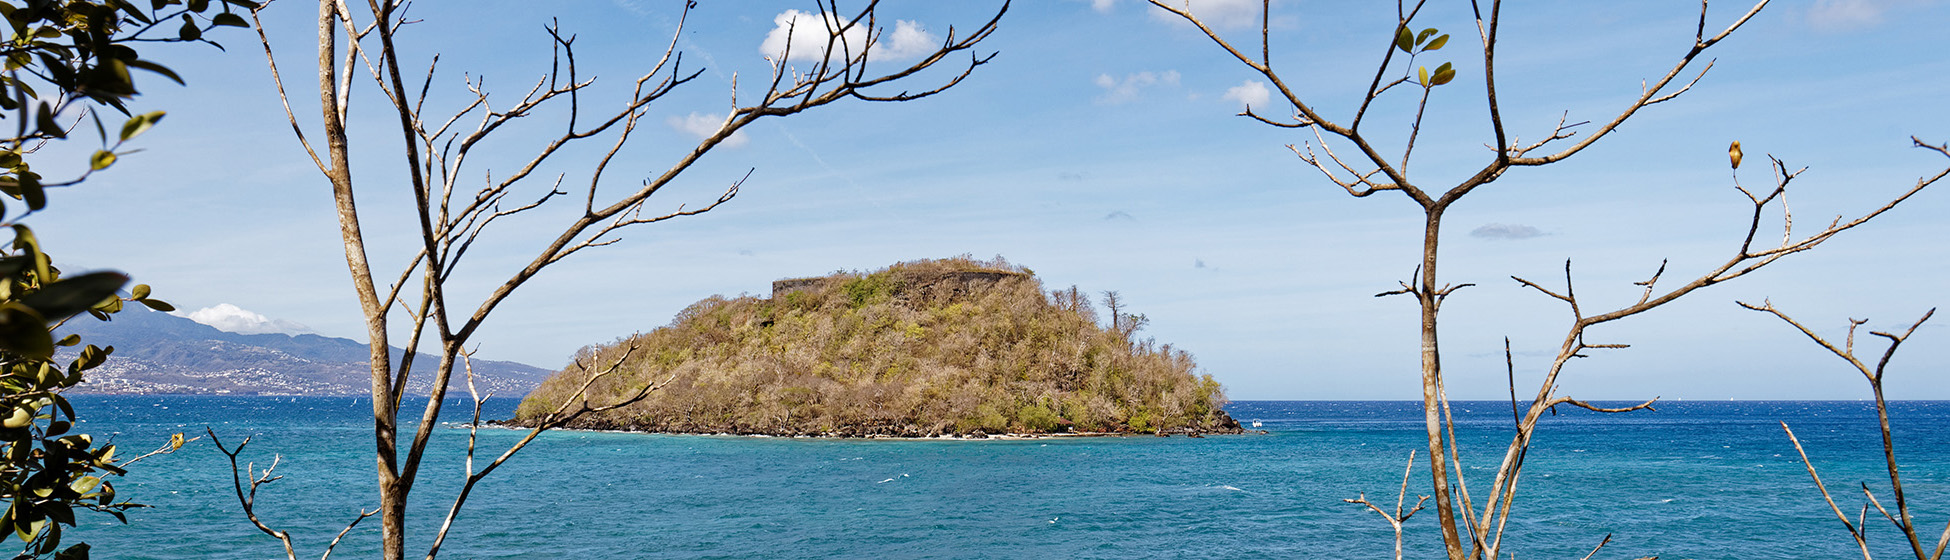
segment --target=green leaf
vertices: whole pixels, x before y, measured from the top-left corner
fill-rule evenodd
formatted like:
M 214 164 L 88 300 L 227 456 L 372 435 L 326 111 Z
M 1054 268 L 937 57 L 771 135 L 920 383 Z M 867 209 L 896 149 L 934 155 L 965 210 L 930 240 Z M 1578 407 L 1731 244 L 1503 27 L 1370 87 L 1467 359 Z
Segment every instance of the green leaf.
M 32 259 L 36 278 L 45 281 L 52 276 L 51 268 L 47 257 L 40 249 L 37 239 L 31 229 L 23 224 L 13 224 L 16 236 L 14 243 L 15 249 L 25 251 L 25 256 Z
M 57 394 L 55 396 L 54 403 L 62 414 L 71 421 L 75 419 L 75 413 L 67 399 Z
M 1430 84 L 1438 86 L 1443 85 L 1452 81 L 1456 74 L 1450 63 L 1443 63 L 1430 78 Z
M 1434 28 L 1426 28 L 1417 34 L 1414 41 L 1416 45 L 1420 45 L 1432 35 L 1433 35 L 1438 31 Z
M 1420 67 L 1418 71 L 1420 86 L 1429 87 L 1430 77 L 1429 70 L 1425 67 Z
M 31 521 L 27 521 L 16 519 L 14 528 L 17 536 L 24 542 L 32 542 L 33 539 L 47 523 L 45 519 L 35 519 Z
M 26 256 L 10 256 L 8 257 L 0 257 L 0 278 L 11 277 L 33 265 L 33 258 Z
M 179 38 L 184 41 L 195 41 L 201 38 L 201 30 L 192 18 L 186 13 L 183 18 L 184 23 L 179 30 Z
M 16 429 L 25 427 L 31 424 L 34 416 L 33 412 L 25 408 L 16 407 L 9 410 L 8 414 L 4 419 L 0 419 L 0 427 L 11 429 Z
M 62 347 L 67 347 L 76 345 L 81 341 L 81 337 L 77 334 L 70 334 L 55 342 L 55 346 Z
M 261 7 L 260 3 L 250 0 L 222 0 L 225 2 L 232 5 L 254 10 Z
M 184 81 L 178 74 L 166 67 L 149 61 L 136 59 L 124 61 L 127 66 L 147 70 L 164 76 L 181 85 L 186 85 Z
M 39 210 L 45 208 L 46 204 L 45 192 L 37 174 L 30 172 L 22 172 L 16 178 L 18 188 L 22 198 L 28 205 L 31 210 Z
M 1414 45 L 1414 37 L 1412 32 L 1404 26 L 1399 31 L 1396 41 L 1396 47 L 1400 49 L 1404 52 L 1411 52 Z
M 55 138 L 65 138 L 65 132 L 56 120 L 56 114 L 52 107 L 45 102 L 40 102 L 36 114 L 38 131 L 44 135 Z
M 105 150 L 98 150 L 90 159 L 90 163 L 91 169 L 99 171 L 107 168 L 116 162 L 117 156 L 112 152 Z
M 1449 38 L 1449 34 L 1442 34 L 1427 44 L 1423 49 L 1424 52 L 1429 51 L 1438 50 L 1445 45 Z
M 88 345 L 81 353 L 78 359 L 81 363 L 80 369 L 85 370 L 92 369 L 104 363 L 109 356 L 113 354 L 113 346 L 104 349 L 93 345 Z
M 209 0 L 188 0 L 187 7 L 192 11 L 200 13 L 208 9 L 209 7 Z
M 215 15 L 212 19 L 212 24 L 219 26 L 227 26 L 245 28 L 249 28 L 249 22 L 239 15 L 231 12 L 226 12 Z
M 124 0 L 109 0 L 109 4 L 127 16 L 144 24 L 153 23 L 151 19 L 146 16 L 135 6 Z
M 128 276 L 115 272 L 97 272 L 72 277 L 45 285 L 39 290 L 20 298 L 18 302 L 32 308 L 47 320 L 59 320 L 91 308 L 97 307 L 107 299 L 113 299 L 122 286 L 129 280 Z
M 141 300 L 147 298 L 151 293 L 151 288 L 146 284 L 138 284 L 131 288 L 131 299 Z
M 70 483 L 70 488 L 78 494 L 86 495 L 100 486 L 102 480 L 98 477 L 90 476 L 85 476 L 76 479 Z
M 90 551 L 91 547 L 86 543 L 78 543 L 56 554 L 54 560 L 90 560 Z
M 136 137 L 150 129 L 166 115 L 163 111 L 158 111 L 132 117 L 126 121 L 122 128 L 119 136 L 122 141 L 127 141 Z
M 172 305 L 160 300 L 150 299 L 142 299 L 136 301 L 154 310 L 164 312 L 172 312 L 176 310 Z

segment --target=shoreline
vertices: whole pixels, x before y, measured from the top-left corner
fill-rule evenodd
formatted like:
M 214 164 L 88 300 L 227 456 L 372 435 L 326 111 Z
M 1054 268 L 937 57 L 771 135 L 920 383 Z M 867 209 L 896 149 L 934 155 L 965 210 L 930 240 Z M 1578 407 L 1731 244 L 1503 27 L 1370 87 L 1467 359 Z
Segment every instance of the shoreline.
M 948 435 L 914 437 L 883 435 L 851 436 L 831 435 L 779 435 L 756 433 L 708 432 L 680 432 L 579 428 L 553 428 L 548 431 L 674 436 L 750 438 L 759 439 L 814 439 L 840 441 L 851 440 L 922 441 L 1021 441 L 1055 439 L 1114 438 L 1171 437 L 1171 434 L 1161 435 L 1113 432 L 1090 432 L 1047 434 L 998 434 L 978 436 Z M 1270 435 L 1268 430 L 1247 430 L 1235 433 L 1207 433 L 1194 436 L 1183 436 L 1189 438 L 1204 438 L 1210 436 Z M 522 430 L 531 428 L 516 425 L 497 423 L 483 423 L 483 428 Z M 455 424 L 456 429 L 464 424 Z
M 616 428 L 565 427 L 551 428 L 551 430 L 600 433 L 687 436 L 704 436 L 795 439 L 862 440 L 925 441 L 973 441 L 994 440 L 1005 441 L 1080 438 L 1143 437 L 1170 437 L 1203 438 L 1209 436 L 1242 435 L 1268 435 L 1270 431 L 1236 428 L 1213 430 L 1174 429 L 1151 433 L 1110 431 L 1101 432 L 1011 433 L 990 434 L 980 431 L 964 434 L 949 433 L 910 436 L 897 434 L 861 433 L 856 430 L 839 430 L 821 433 L 773 433 L 759 432 L 647 430 Z M 483 427 L 517 430 L 533 429 L 510 419 L 482 421 Z M 456 427 L 466 426 L 464 421 L 449 424 Z

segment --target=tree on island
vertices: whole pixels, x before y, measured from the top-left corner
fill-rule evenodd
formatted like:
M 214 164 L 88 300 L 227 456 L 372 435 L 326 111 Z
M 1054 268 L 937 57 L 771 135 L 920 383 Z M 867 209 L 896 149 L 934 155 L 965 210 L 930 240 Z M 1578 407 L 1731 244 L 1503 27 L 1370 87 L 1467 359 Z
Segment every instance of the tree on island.
M 14 235 L 0 259 L 0 482 L 0 498 L 10 505 L 0 519 L 0 531 L 25 543 L 19 558 L 88 558 L 89 545 L 75 542 L 63 548 L 62 525 L 75 526 L 78 512 L 104 512 L 126 522 L 123 511 L 143 506 L 118 495 L 106 475 L 123 475 L 129 465 L 145 457 L 175 451 L 185 442 L 180 434 L 147 456 L 118 455 L 117 446 L 73 430 L 80 419 L 61 391 L 83 382 L 86 372 L 104 364 L 115 348 L 83 344 L 80 335 L 54 336 L 66 322 L 84 313 L 103 321 L 133 302 L 162 311 L 174 310 L 140 283 L 121 293 L 130 277 L 113 271 L 66 275 L 24 219 L 48 208 L 48 189 L 77 186 L 134 151 L 130 142 L 159 123 L 163 111 L 132 114 L 128 103 L 138 94 L 135 77 L 143 71 L 183 83 L 171 69 L 141 56 L 135 46 L 156 42 L 215 43 L 203 37 L 215 28 L 248 26 L 237 10 L 257 7 L 249 0 L 195 1 L 153 1 L 147 10 L 125 2 L 0 2 L 10 33 L 3 49 L 7 71 L 0 78 L 0 119 L 13 118 L 13 134 L 0 139 L 0 193 L 25 204 L 25 211 L 0 205 L 0 223 Z M 77 174 L 55 181 L 35 169 L 48 160 L 39 151 L 91 131 L 99 143 Z M 122 122 L 112 135 L 107 123 Z M 79 348 L 62 356 L 59 348 Z
M 1568 260 L 1561 287 L 1515 277 L 1519 283 L 1567 305 L 1574 318 L 1534 395 L 1520 413 L 1511 362 L 1511 398 L 1516 430 L 1492 476 L 1471 486 L 1464 478 L 1448 403 L 1437 328 L 1440 309 L 1446 299 L 1471 283 L 1446 284 L 1437 276 L 1442 218 L 1459 200 L 1513 171 L 1555 163 L 1576 155 L 1612 133 L 1642 110 L 1678 97 L 1699 83 L 1712 63 L 1692 71 L 1700 55 L 1738 30 L 1769 2 L 1763 0 L 1726 24 L 1709 27 L 1707 3 L 1702 1 L 1694 39 L 1665 74 L 1645 84 L 1642 93 L 1593 130 L 1563 118 L 1555 128 L 1533 132 L 1526 143 L 1506 123 L 1499 103 L 1496 68 L 1502 2 L 1470 2 L 1478 48 L 1463 54 L 1481 57 L 1480 75 L 1465 78 L 1452 63 L 1429 61 L 1450 43 L 1450 35 L 1415 21 L 1427 1 L 1398 2 L 1394 25 L 1373 34 L 1379 62 L 1349 115 L 1329 116 L 1315 97 L 1300 90 L 1313 76 L 1291 79 L 1271 61 L 1271 1 L 1261 5 L 1257 48 L 1239 47 L 1201 19 L 1188 4 L 1177 0 L 1151 0 L 1151 4 L 1195 26 L 1229 56 L 1268 81 L 1281 108 L 1247 107 L 1240 115 L 1269 126 L 1311 132 L 1313 139 L 1289 146 L 1298 158 L 1355 198 L 1400 195 L 1415 203 L 1423 213 L 1421 253 L 1408 280 L 1378 296 L 1407 295 L 1419 305 L 1420 387 L 1434 504 L 1448 558 L 1457 560 L 1505 557 L 1501 545 L 1519 478 L 1538 423 L 1559 404 L 1610 413 L 1651 408 L 1652 401 L 1629 407 L 1607 409 L 1558 393 L 1558 379 L 1568 362 L 1593 350 L 1625 348 L 1624 344 L 1587 341 L 1588 329 L 1649 311 L 1706 287 L 1744 276 L 1791 254 L 1806 251 L 1889 210 L 1950 172 L 1949 168 L 1891 195 L 1881 207 L 1851 219 L 1839 218 L 1814 232 L 1796 237 L 1784 197 L 1788 186 L 1801 172 L 1770 156 L 1765 164 L 1773 174 L 1772 186 L 1750 190 L 1735 179 L 1733 187 L 1753 204 L 1744 235 L 1723 262 L 1672 285 L 1660 283 L 1667 268 L 1661 262 L 1638 287 L 1637 301 L 1615 309 L 1595 311 L 1580 306 Z M 1464 85 L 1482 87 L 1488 113 L 1480 118 L 1490 153 L 1479 169 L 1445 187 L 1418 179 L 1408 171 L 1431 97 Z M 1385 136 L 1362 125 L 1378 112 L 1400 111 L 1402 128 Z M 1778 246 L 1757 236 L 1764 227 L 1780 229 Z M 1398 505 L 1394 515 L 1382 513 L 1398 531 L 1406 516 Z M 1729 161 L 1737 171 L 1742 156 L 1736 143 Z M 1914 145 L 1950 155 L 1913 137 Z
M 619 242 L 618 233 L 626 228 L 706 213 L 734 199 L 746 178 L 734 178 L 720 195 L 695 208 L 678 204 L 663 212 L 649 206 L 652 197 L 743 128 L 765 118 L 789 116 L 845 100 L 901 102 L 932 96 L 954 87 L 993 57 L 975 52 L 977 45 L 993 34 L 1008 2 L 967 34 L 950 27 L 943 41 L 911 63 L 882 60 L 884 36 L 877 1 L 844 12 L 837 1 L 819 3 L 816 26 L 790 28 L 784 50 L 771 57 L 771 74 L 758 95 L 740 95 L 733 80 L 733 108 L 709 134 L 661 172 L 608 197 L 599 192 L 614 157 L 627 145 L 651 106 L 705 71 L 686 66 L 677 47 L 694 2 L 675 2 L 677 27 L 662 52 L 613 105 L 597 109 L 595 81 L 578 73 L 576 38 L 549 24 L 553 66 L 533 88 L 509 105 L 494 103 L 480 80 L 470 75 L 457 103 L 431 93 L 437 61 L 401 60 L 406 4 L 398 0 L 372 0 L 357 14 L 343 1 L 318 2 L 316 74 L 319 125 L 298 117 L 267 35 L 259 35 L 292 128 L 313 163 L 330 184 L 353 288 L 357 293 L 369 338 L 379 502 L 350 523 L 378 515 L 383 558 L 395 560 L 405 557 L 406 509 L 448 391 L 464 382 L 473 398 L 476 426 L 482 398 L 467 379 L 468 341 L 509 297 L 547 268 L 581 251 Z M 491 225 L 567 199 L 582 209 L 554 227 L 525 226 L 546 245 L 473 304 L 452 300 L 456 269 Z M 397 179 L 414 206 L 412 229 L 418 234 L 402 252 L 411 255 L 396 272 L 375 279 L 365 219 L 354 193 L 370 198 Z M 470 431 L 466 479 L 433 537 L 426 557 L 435 557 L 473 487 L 542 432 L 591 412 L 624 406 L 659 388 L 653 383 L 605 404 L 572 398 L 542 416 L 528 435 L 494 458 L 477 465 Z M 352 173 L 354 143 L 383 141 L 395 134 L 403 138 L 397 176 Z M 396 118 L 395 131 L 355 135 L 349 109 L 354 94 L 377 95 L 378 105 Z M 473 171 L 464 165 L 489 142 L 531 143 L 531 155 L 507 168 Z M 247 467 L 237 475 L 239 500 L 256 528 L 281 540 L 295 559 L 291 537 L 258 521 L 252 500 L 257 489 L 277 476 Z M 587 185 L 569 191 L 559 180 L 535 176 L 583 144 L 596 155 L 582 164 Z M 408 378 L 415 375 L 432 376 L 432 391 L 419 413 L 418 429 L 403 439 L 400 430 Z M 615 372 L 621 362 L 584 362 L 584 388 Z M 388 358 L 396 314 L 406 320 L 404 354 L 396 365 Z M 566 115 L 545 127 L 559 131 L 537 138 L 524 119 L 540 114 Z M 434 372 L 413 371 L 410 366 L 421 351 L 439 357 Z M 409 78 L 401 66 L 421 66 L 429 73 Z M 924 72 L 938 65 L 948 70 L 941 78 Z M 223 448 L 234 462 L 243 449 Z M 353 75 L 362 68 L 371 82 Z
M 1127 340 L 1150 322 L 1146 315 L 1125 313 L 1122 311 L 1128 307 L 1118 292 L 1108 290 L 1103 292 L 1103 302 L 1111 317 L 1111 329 L 1121 337 Z

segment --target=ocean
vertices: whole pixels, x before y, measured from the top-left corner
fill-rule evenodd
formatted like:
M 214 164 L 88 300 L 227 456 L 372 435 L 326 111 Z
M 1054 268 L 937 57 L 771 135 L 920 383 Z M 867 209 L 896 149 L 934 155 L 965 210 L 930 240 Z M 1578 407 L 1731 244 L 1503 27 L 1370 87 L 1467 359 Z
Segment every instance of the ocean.
M 1392 505 L 1409 453 L 1417 455 L 1407 501 L 1429 492 L 1419 402 L 1243 401 L 1226 409 L 1242 423 L 1261 422 L 1266 435 L 995 440 L 864 440 L 662 435 L 561 431 L 547 433 L 476 488 L 441 552 L 443 558 L 649 558 L 692 559 L 902 558 L 1387 558 L 1392 552 L 1392 531 L 1378 514 L 1341 500 L 1359 495 Z M 1860 555 L 1815 488 L 1778 423 L 1794 427 L 1844 511 L 1857 514 L 1865 481 L 1892 509 L 1870 402 L 1683 402 L 1661 403 L 1656 410 L 1606 416 L 1568 407 L 1544 421 L 1528 460 L 1504 546 L 1518 558 L 1581 558 L 1609 533 L 1613 540 L 1595 558 L 1838 558 Z M 313 557 L 375 497 L 369 403 L 364 399 L 319 397 L 75 396 L 81 432 L 113 437 L 125 456 L 162 446 L 173 432 L 196 436 L 211 428 L 228 446 L 252 437 L 244 457 L 261 468 L 278 456 L 278 481 L 261 489 L 256 504 L 264 523 L 293 534 L 301 557 Z M 227 462 L 206 437 L 173 454 L 146 458 L 116 485 L 120 496 L 155 507 L 133 511 L 126 526 L 105 515 L 86 514 L 65 539 L 92 543 L 97 558 L 282 558 L 282 545 L 248 524 L 233 492 Z M 1934 543 L 1950 514 L 1950 402 L 1898 402 L 1891 405 L 1906 490 L 1924 540 Z M 437 432 L 411 506 L 408 553 L 422 555 L 463 478 L 464 406 L 456 404 Z M 1513 430 L 1509 402 L 1464 402 L 1455 404 L 1468 480 L 1485 484 Z M 1406 522 L 1408 558 L 1441 556 L 1433 506 Z M 375 558 L 378 521 L 371 519 L 349 533 L 334 558 Z M 1880 557 L 1909 554 L 1892 524 L 1870 512 L 1869 542 Z M 482 429 L 482 462 L 523 435 L 511 429 Z M 516 402 L 490 400 L 485 416 L 505 419 Z

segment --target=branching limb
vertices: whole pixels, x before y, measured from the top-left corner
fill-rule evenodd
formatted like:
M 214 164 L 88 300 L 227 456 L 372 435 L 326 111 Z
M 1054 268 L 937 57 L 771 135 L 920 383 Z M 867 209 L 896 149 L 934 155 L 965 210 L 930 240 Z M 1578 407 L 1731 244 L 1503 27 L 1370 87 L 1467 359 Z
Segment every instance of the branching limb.
M 1589 553 L 1581 560 L 1589 560 L 1608 543 L 1612 536 L 1612 533 L 1607 533 L 1601 540 L 1601 542 Z
M 1879 208 L 1846 223 L 1839 219 L 1823 230 L 1798 240 L 1791 238 L 1780 247 L 1758 251 L 1751 246 L 1769 206 L 1783 197 L 1788 185 L 1801 171 L 1789 171 L 1785 165 L 1775 158 L 1776 182 L 1774 189 L 1761 196 L 1741 188 L 1753 204 L 1747 233 L 1735 254 L 1722 264 L 1684 284 L 1662 293 L 1655 288 L 1665 271 L 1664 265 L 1648 280 L 1636 284 L 1646 290 L 1634 304 L 1601 314 L 1585 315 L 1578 308 L 1576 295 L 1572 289 L 1567 265 L 1567 289 L 1561 294 L 1519 277 L 1517 282 L 1571 305 L 1575 319 L 1567 332 L 1558 356 L 1547 373 L 1505 456 L 1488 503 L 1480 514 L 1481 523 L 1486 526 L 1508 512 L 1489 509 L 1499 502 L 1507 502 L 1515 483 L 1504 481 L 1521 466 L 1521 455 L 1529 443 L 1530 431 L 1543 413 L 1558 404 L 1576 404 L 1554 397 L 1555 381 L 1571 358 L 1582 357 L 1584 349 L 1621 348 L 1625 345 L 1586 343 L 1584 334 L 1591 327 L 1648 311 L 1699 289 L 1745 275 L 1788 255 L 1808 250 L 1844 231 L 1860 225 L 1889 210 L 1950 173 L 1950 169 L 1919 179 L 1915 185 Z M 1830 351 L 1846 358 L 1852 350 L 1821 342 Z M 1876 373 L 1858 360 L 1850 360 L 1867 378 Z M 1950 156 L 1950 148 L 1940 150 L 1913 139 L 1917 145 Z M 1899 499 L 1897 510 L 1903 511 L 1904 500 Z M 1806 334 L 1812 335 L 1812 331 L 1795 324 Z M 1921 552 L 1920 540 L 1914 548 Z
M 481 424 L 481 408 L 491 394 L 484 395 L 478 390 L 471 364 L 471 353 L 465 352 L 460 353 L 473 406 L 465 458 L 465 480 L 425 557 L 432 560 L 436 557 L 462 507 L 476 485 L 544 432 L 562 426 L 588 413 L 608 411 L 638 402 L 675 379 L 674 373 L 660 382 L 648 383 L 634 392 L 608 404 L 592 407 L 587 401 L 588 390 L 599 381 L 618 372 L 638 349 L 634 341 L 623 353 L 605 367 L 595 371 L 578 359 L 577 368 L 589 373 L 580 387 L 572 393 L 553 411 L 539 419 L 525 436 L 477 471 L 475 465 L 478 431 Z
M 1358 123 L 1367 103 L 1380 94 L 1383 88 L 1380 81 L 1393 57 L 1393 32 L 1389 34 L 1389 49 L 1377 71 L 1377 78 L 1364 99 L 1363 110 L 1357 111 L 1356 126 L 1342 126 L 1322 116 L 1313 106 L 1302 99 L 1264 57 L 1256 59 L 1238 48 L 1219 35 L 1215 29 L 1192 14 L 1186 6 L 1173 4 L 1167 0 L 1151 0 L 1152 5 L 1180 18 L 1193 25 L 1230 55 L 1268 80 L 1285 100 L 1296 109 L 1298 127 L 1316 127 L 1353 144 L 1369 162 L 1375 166 L 1375 172 L 1386 177 L 1395 188 L 1385 190 L 1399 190 L 1426 208 L 1436 202 L 1407 180 L 1405 172 L 1393 164 L 1365 137 L 1358 131 Z M 1398 14 L 1400 25 L 1406 25 L 1413 13 Z M 1372 193 L 1348 187 L 1351 193 L 1361 197 Z M 1417 2 L 1416 9 L 1420 8 L 1422 2 Z
M 1642 410 L 1656 410 L 1652 405 L 1656 403 L 1658 396 L 1638 405 L 1612 408 L 1593 405 L 1587 402 L 1567 397 L 1560 397 L 1549 401 L 1545 406 L 1549 407 L 1561 404 L 1566 404 L 1600 413 L 1621 413 Z
M 182 434 L 177 434 L 172 437 L 172 441 L 152 451 L 116 464 L 116 466 L 126 469 L 130 465 L 147 458 L 158 455 L 171 454 L 178 450 L 183 446 L 203 438 L 205 436 L 196 436 L 184 440 Z
M 1895 525 L 1906 538 L 1918 560 L 1934 560 L 1940 558 L 1945 545 L 1950 543 L 1950 526 L 1940 539 L 1934 553 L 1926 554 L 1922 541 L 1915 530 L 1894 449 L 1894 445 L 1883 388 L 1884 374 L 1888 363 L 1903 342 L 1935 313 L 1934 307 L 1928 311 L 1900 335 L 1877 331 L 1871 334 L 1888 339 L 1890 343 L 1875 367 L 1871 369 L 1854 355 L 1854 333 L 1866 320 L 1850 320 L 1847 343 L 1839 347 L 1821 337 L 1765 300 L 1760 306 L 1739 302 L 1742 307 L 1772 314 L 1793 326 L 1816 343 L 1849 363 L 1863 375 L 1870 385 L 1875 402 L 1885 460 L 1886 471 L 1897 506 L 1895 516 L 1885 509 L 1865 484 L 1862 489 L 1877 510 Z M 1867 529 L 1850 526 L 1852 532 L 1861 533 Z M 1802 451 L 1803 461 L 1807 463 L 1806 453 Z M 1801 449 L 1800 443 L 1795 440 L 1797 450 Z M 1814 473 L 1812 465 L 1808 464 L 1809 472 Z M 1794 439 L 1793 433 L 1789 431 L 1789 438 Z M 1828 494 L 1823 487 L 1824 498 Z
M 1838 520 L 1842 522 L 1861 550 L 1864 560 L 1870 560 L 1871 556 L 1867 546 L 1864 534 L 1864 529 L 1858 529 L 1856 522 L 1851 522 L 1841 510 L 1827 490 L 1818 473 L 1808 457 L 1801 443 L 1786 424 L 1782 421 L 1781 425 L 1795 447 L 1812 479 Z
M 233 476 L 234 489 L 246 516 L 253 525 L 262 532 L 278 539 L 282 542 L 288 560 L 295 560 L 295 552 L 292 540 L 287 532 L 270 528 L 259 519 L 254 506 L 256 493 L 261 486 L 280 480 L 282 476 L 273 474 L 281 460 L 281 456 L 274 456 L 272 464 L 260 472 L 255 470 L 254 463 L 246 463 L 240 469 L 239 456 L 252 438 L 247 437 L 233 450 L 225 446 L 212 430 L 206 429 L 206 433 L 217 447 L 229 460 Z M 248 490 L 245 487 L 244 479 L 249 479 Z
M 367 518 L 379 513 L 381 511 L 378 507 L 371 510 L 362 510 L 360 514 L 336 535 L 330 542 L 321 556 L 321 560 L 328 560 L 336 547 L 350 531 L 351 531 L 361 522 Z
M 1384 518 L 1393 529 L 1395 538 L 1395 559 L 1399 560 L 1403 557 L 1402 542 L 1403 524 L 1415 514 L 1423 509 L 1430 496 L 1418 496 L 1417 505 L 1405 512 L 1403 508 L 1415 452 L 1411 450 L 1404 472 L 1396 505 L 1392 514 L 1367 500 L 1362 492 L 1357 499 L 1343 499 L 1344 502 L 1364 506 Z
M 1761 0 L 1746 13 L 1710 39 L 1705 37 L 1703 23 L 1696 35 L 1695 43 L 1666 74 L 1651 85 L 1644 88 L 1640 96 L 1623 109 L 1609 122 L 1587 136 L 1581 141 L 1559 152 L 1539 157 L 1521 157 L 1508 159 L 1509 165 L 1530 166 L 1543 165 L 1564 159 L 1585 149 L 1614 130 L 1639 110 L 1656 103 L 1665 101 L 1677 96 L 1699 80 L 1698 76 L 1680 89 L 1665 93 L 1667 87 L 1704 51 L 1719 42 L 1744 25 L 1768 4 L 1770 0 Z M 1706 3 L 1702 2 L 1703 14 Z

